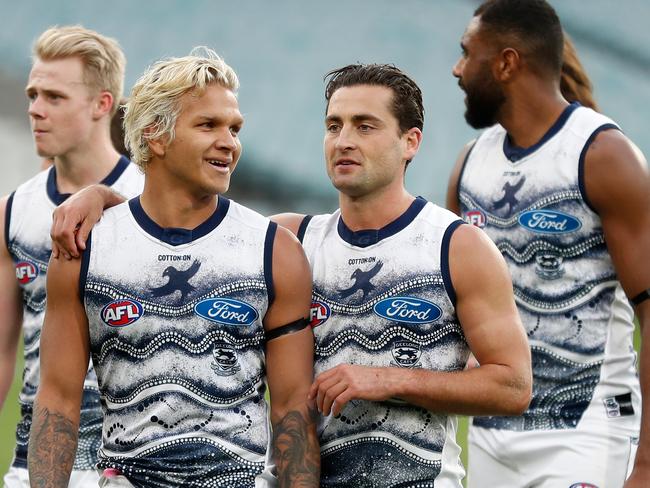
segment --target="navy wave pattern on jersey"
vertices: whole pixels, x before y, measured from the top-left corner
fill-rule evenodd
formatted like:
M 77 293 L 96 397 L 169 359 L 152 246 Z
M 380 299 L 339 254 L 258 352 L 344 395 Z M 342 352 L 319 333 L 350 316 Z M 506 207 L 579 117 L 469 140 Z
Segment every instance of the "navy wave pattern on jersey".
M 27 263 L 32 266 L 33 279 L 26 276 L 21 280 L 19 274 L 20 270 L 17 266 L 17 278 L 22 291 L 24 356 L 23 382 L 19 398 L 21 414 L 16 431 L 16 445 L 13 466 L 26 469 L 29 438 L 32 423 L 33 405 L 38 386 L 41 330 L 45 312 L 46 298 L 46 274 L 51 251 L 49 244 L 49 235 L 45 233 L 47 240 L 42 247 L 15 240 L 10 243 L 9 250 L 16 264 Z M 98 391 L 94 372 L 90 368 L 85 381 L 80 414 L 79 439 L 73 470 L 86 470 L 94 468 L 97 460 L 97 451 L 100 445 L 102 421 Z
M 418 297 L 432 303 L 444 303 L 448 301 L 440 274 L 400 276 L 399 281 L 391 286 L 390 279 L 376 280 L 378 293 L 370 293 L 365 300 L 358 295 L 338 301 L 330 298 L 338 296 L 336 290 L 326 290 L 315 287 L 314 300 L 327 304 L 337 325 L 327 323 L 314 329 L 316 337 L 316 370 L 322 371 L 341 363 L 361 363 L 365 365 L 421 368 L 436 370 L 461 370 L 467 358 L 467 347 L 462 330 L 454 315 L 445 312 L 440 318 L 428 323 L 412 323 L 389 320 L 374 313 L 378 304 L 392 297 Z M 348 403 L 340 415 L 326 419 L 321 428 L 321 487 L 346 486 L 391 486 L 432 486 L 442 467 L 442 452 L 448 432 L 446 428 L 447 417 L 435 415 L 421 408 L 400 401 L 374 402 L 355 400 Z
M 523 201 L 525 205 L 504 216 L 495 215 L 462 191 L 460 195 L 461 208 L 466 213 L 478 209 L 485 217 L 485 229 L 505 258 L 512 276 L 515 299 L 532 347 L 533 371 L 533 400 L 522 417 L 475 417 L 474 425 L 499 429 L 515 430 L 575 428 L 589 405 L 599 381 L 608 331 L 607 327 L 617 281 L 612 267 L 592 265 L 607 259 L 607 250 L 602 232 L 595 220 L 591 218 L 578 190 L 545 194 L 534 201 Z M 562 215 L 576 216 L 582 226 L 581 232 L 561 233 L 537 233 L 524 230 L 521 220 L 535 210 L 539 210 Z
M 165 300 L 141 297 L 142 293 L 98 281 L 88 281 L 86 285 L 86 310 L 97 315 L 108 304 L 118 299 L 137 301 L 142 307 L 141 317 L 133 324 L 121 327 L 108 327 L 96 320 L 91 326 L 91 349 L 101 391 L 105 415 L 103 441 L 98 467 L 116 467 L 136 486 L 158 487 L 185 486 L 254 487 L 255 477 L 264 470 L 268 439 L 267 423 L 268 409 L 264 399 L 263 330 L 259 320 L 247 325 L 224 325 L 209 321 L 195 313 L 195 306 L 203 300 L 218 296 L 250 304 L 260 303 L 260 296 L 266 296 L 266 283 L 262 280 L 234 280 L 211 290 L 197 276 L 192 282 L 192 299 L 177 301 L 174 292 Z

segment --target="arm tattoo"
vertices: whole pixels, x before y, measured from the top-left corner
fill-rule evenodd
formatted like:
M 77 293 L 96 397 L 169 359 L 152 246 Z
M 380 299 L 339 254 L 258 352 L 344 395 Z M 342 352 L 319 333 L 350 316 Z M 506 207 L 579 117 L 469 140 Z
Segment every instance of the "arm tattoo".
M 52 412 L 45 407 L 41 408 L 35 404 L 33 423 L 31 427 L 28 456 L 29 479 L 32 487 L 47 488 L 67 488 L 70 474 L 74 462 L 77 446 L 78 430 L 72 421 L 59 413 Z
M 291 411 L 280 421 L 274 425 L 273 444 L 273 457 L 277 467 L 280 488 L 293 487 L 305 488 L 318 487 L 320 480 L 320 450 L 315 428 L 317 413 L 315 409 L 309 408 L 306 419 L 300 411 Z

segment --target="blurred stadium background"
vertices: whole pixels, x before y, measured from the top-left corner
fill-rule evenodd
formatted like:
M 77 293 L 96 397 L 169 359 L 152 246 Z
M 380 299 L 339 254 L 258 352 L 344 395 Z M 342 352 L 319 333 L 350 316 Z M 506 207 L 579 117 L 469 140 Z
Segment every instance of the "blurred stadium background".
M 126 93 L 146 66 L 160 57 L 186 55 L 194 45 L 207 45 L 219 52 L 241 77 L 240 105 L 246 121 L 242 137 L 245 151 L 228 195 L 266 214 L 278 211 L 328 212 L 337 207 L 336 195 L 325 174 L 322 155 L 324 74 L 331 69 L 355 62 L 392 62 L 410 74 L 423 89 L 426 113 L 423 147 L 406 174 L 409 190 L 443 206 L 448 173 L 462 145 L 476 134 L 464 122 L 463 96 L 450 72 L 460 53 L 459 40 L 478 0 L 370 0 L 311 2 L 296 0 L 229 2 L 202 0 L 160 0 L 153 2 L 78 0 L 33 0 L 25 2 L 1 2 L 0 7 L 4 20 L 0 40 L 0 194 L 6 194 L 38 170 L 39 160 L 34 152 L 26 111 L 25 83 L 30 69 L 31 43 L 42 31 L 51 25 L 80 24 L 119 39 L 127 57 Z M 551 0 L 577 47 L 580 56 L 595 85 L 596 98 L 603 112 L 614 118 L 646 154 L 650 156 L 650 52 L 647 48 L 650 43 L 650 3 L 646 0 Z M 22 366 L 18 364 L 13 389 L 0 415 L 0 474 L 4 474 L 11 458 L 13 431 L 18 414 L 16 399 Z

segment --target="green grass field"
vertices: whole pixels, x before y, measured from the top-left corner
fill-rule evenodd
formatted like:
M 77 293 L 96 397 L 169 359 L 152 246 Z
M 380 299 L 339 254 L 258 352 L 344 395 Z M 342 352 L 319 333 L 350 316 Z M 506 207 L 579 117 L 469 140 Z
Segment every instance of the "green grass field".
M 5 407 L 0 414 L 0 479 L 4 474 L 10 465 L 13 454 L 14 439 L 14 435 L 16 423 L 19 417 L 19 411 L 17 399 L 19 388 L 20 379 L 22 372 L 22 360 L 17 366 L 14 380 L 10 394 L 8 396 Z M 459 420 L 458 440 L 463 450 L 462 459 L 465 466 L 467 462 L 466 444 L 467 430 L 467 418 L 462 416 Z M 637 350 L 640 342 L 638 326 L 635 335 L 635 346 Z M 22 351 L 19 352 L 22 358 Z

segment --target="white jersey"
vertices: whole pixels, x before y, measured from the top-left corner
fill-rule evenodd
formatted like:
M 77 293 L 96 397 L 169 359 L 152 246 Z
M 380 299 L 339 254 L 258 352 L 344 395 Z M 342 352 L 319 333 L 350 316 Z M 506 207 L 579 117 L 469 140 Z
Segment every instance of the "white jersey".
M 40 377 L 40 336 L 44 318 L 46 302 L 46 274 L 51 252 L 50 230 L 52 222 L 52 211 L 70 195 L 58 193 L 55 167 L 51 167 L 22 184 L 8 199 L 5 220 L 5 238 L 9 252 L 15 263 L 16 276 L 22 291 L 23 309 L 24 361 L 23 382 L 19 397 L 21 408 L 21 418 L 17 427 L 16 438 L 17 443 L 13 467 L 27 469 L 27 450 L 32 418 L 33 404 Z M 96 462 L 99 444 L 102 419 L 96 380 L 93 372 L 90 368 L 85 381 L 82 402 L 78 446 L 74 469 L 93 469 Z M 143 189 L 144 175 L 123 156 L 112 171 L 101 183 L 111 186 L 113 190 L 129 198 L 139 194 Z
M 262 320 L 273 297 L 272 272 L 272 249 L 277 226 L 255 212 L 220 196 L 217 209 L 209 219 L 193 230 L 161 228 L 146 215 L 137 198 L 106 211 L 100 223 L 92 231 L 89 250 L 84 253 L 80 283 L 89 324 L 92 360 L 96 371 L 104 413 L 103 435 L 98 467 L 118 469 L 135 486 L 217 486 L 225 488 L 255 487 L 255 478 L 265 470 L 270 443 L 265 377 L 264 334 Z
M 573 103 L 567 108 L 540 142 L 527 149 L 513 147 L 504 129 L 498 125 L 487 130 L 480 136 L 466 160 L 459 183 L 459 200 L 464 218 L 483 229 L 493 240 L 505 258 L 512 276 L 516 302 L 530 342 L 534 377 L 532 401 L 527 411 L 520 417 L 483 417 L 474 419 L 474 426 L 517 431 L 573 428 L 616 431 L 622 435 L 638 435 L 640 408 L 640 390 L 635 368 L 635 355 L 632 345 L 633 327 L 633 311 L 619 283 L 606 245 L 600 218 L 590 205 L 584 182 L 584 157 L 589 146 L 599 131 L 618 128 L 609 118 Z
M 314 284 L 312 318 L 316 343 L 315 374 L 344 363 L 378 367 L 419 368 L 440 371 L 462 370 L 470 353 L 455 313 L 455 295 L 448 268 L 448 249 L 452 232 L 463 222 L 451 213 L 418 197 L 403 215 L 382 229 L 353 232 L 344 223 L 338 211 L 330 215 L 320 215 L 304 221 L 299 234 L 312 268 Z M 322 460 L 321 483 L 322 487 L 420 486 L 459 487 L 463 472 L 459 457 L 460 450 L 455 442 L 456 418 L 394 400 L 386 402 L 350 401 L 339 416 L 323 418 L 319 427 Z

